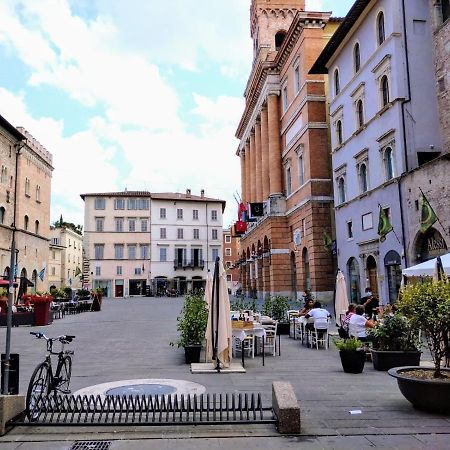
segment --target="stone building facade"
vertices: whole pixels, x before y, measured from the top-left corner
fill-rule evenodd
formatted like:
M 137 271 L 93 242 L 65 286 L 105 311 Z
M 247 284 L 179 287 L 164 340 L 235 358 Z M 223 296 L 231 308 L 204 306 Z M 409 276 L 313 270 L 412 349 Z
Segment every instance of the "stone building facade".
M 240 141 L 237 153 L 241 160 L 241 177 L 242 197 L 245 203 L 264 203 L 264 212 L 242 237 L 240 261 L 242 287 L 247 295 L 262 298 L 267 294 L 280 294 L 295 298 L 300 297 L 305 290 L 310 290 L 323 301 L 331 301 L 334 281 L 334 266 L 332 252 L 324 246 L 324 233 L 332 236 L 332 184 L 329 159 L 325 87 L 324 76 L 308 75 L 310 68 L 339 23 L 330 18 L 330 13 L 305 12 L 305 2 L 297 0 L 274 1 L 252 0 L 250 16 L 251 34 L 254 44 L 254 62 L 245 92 L 246 105 L 236 135 Z

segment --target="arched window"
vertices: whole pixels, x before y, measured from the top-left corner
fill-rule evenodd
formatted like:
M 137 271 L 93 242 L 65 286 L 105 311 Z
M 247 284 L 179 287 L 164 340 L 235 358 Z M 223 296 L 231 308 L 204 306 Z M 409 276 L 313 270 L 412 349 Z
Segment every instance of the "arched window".
M 394 176 L 394 167 L 393 154 L 393 150 L 391 147 L 387 147 L 384 152 L 384 159 L 386 175 L 386 179 L 389 180 L 393 178 Z
M 384 14 L 385 13 L 381 12 L 378 14 L 377 21 L 377 32 L 378 44 L 381 45 L 385 40 L 385 27 Z
M 358 43 L 356 43 L 354 47 L 353 55 L 354 57 L 354 72 L 357 73 L 359 72 L 360 68 L 361 59 L 360 56 L 360 44 Z
M 298 159 L 299 180 L 299 186 L 301 186 L 303 185 L 305 181 L 304 162 L 303 155 L 300 155 Z
M 338 195 L 339 203 L 344 203 L 346 200 L 345 184 L 345 180 L 344 177 L 340 177 L 338 181 Z
M 388 104 L 390 100 L 389 95 L 389 83 L 388 78 L 386 75 L 382 77 L 380 85 L 381 92 L 382 106 L 383 107 L 384 107 Z
M 283 31 L 279 31 L 275 36 L 275 49 L 278 50 L 280 49 L 282 45 L 286 35 L 287 34 Z
M 40 187 L 38 184 L 36 187 L 36 201 L 39 202 L 40 202 Z
M 367 192 L 368 188 L 368 178 L 367 167 L 365 163 L 362 163 L 359 168 L 360 185 L 362 193 Z
M 342 145 L 343 141 L 343 136 L 342 121 L 340 120 L 338 120 L 336 124 L 336 127 L 337 141 L 339 145 Z
M 334 85 L 335 95 L 337 96 L 340 92 L 340 84 L 339 73 L 338 69 L 335 69 L 334 74 Z
M 286 194 L 289 196 L 292 192 L 292 179 L 291 168 L 288 166 L 286 169 Z
M 349 299 L 351 303 L 359 304 L 360 298 L 360 281 L 359 266 L 356 258 L 353 257 L 348 260 L 347 265 L 347 272 L 349 283 L 348 290 L 349 288 Z
M 29 218 L 26 214 L 24 217 L 24 229 L 27 230 L 28 230 L 29 220 Z
M 35 222 L 35 234 L 39 234 L 39 222 L 37 219 Z
M 7 177 L 7 168 L 4 166 L 2 166 L 1 169 L 1 174 L 0 181 L 3 183 L 7 183 L 8 178 Z
M 5 215 L 5 209 L 4 207 L 0 207 L 0 224 L 3 224 L 4 223 Z
M 364 112 L 363 103 L 361 99 L 359 100 L 358 100 L 356 105 L 357 121 L 358 129 L 362 127 L 364 124 Z

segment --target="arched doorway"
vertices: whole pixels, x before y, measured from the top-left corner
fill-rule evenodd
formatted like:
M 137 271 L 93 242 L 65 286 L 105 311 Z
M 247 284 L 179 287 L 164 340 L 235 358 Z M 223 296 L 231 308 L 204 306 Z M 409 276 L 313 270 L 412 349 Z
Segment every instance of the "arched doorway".
M 291 281 L 292 295 L 295 300 L 297 297 L 297 274 L 296 261 L 296 257 L 295 252 L 292 251 L 290 255 L 291 269 Z
M 168 281 L 166 276 L 156 276 L 154 280 L 154 291 L 156 296 L 164 296 L 166 293 L 168 286 Z
M 367 276 L 369 284 L 369 286 L 372 292 L 375 297 L 379 298 L 378 288 L 377 265 L 375 258 L 371 255 L 367 258 L 366 264 Z
M 419 232 L 416 238 L 416 241 L 414 247 L 414 258 L 416 263 L 420 263 L 444 254 L 448 252 L 448 248 L 445 240 L 439 231 L 432 227 L 424 233 Z
M 361 296 L 360 278 L 359 267 L 358 262 L 356 258 L 353 257 L 348 260 L 347 265 L 348 288 L 349 292 L 349 299 L 350 303 L 359 304 Z
M 396 302 L 400 288 L 402 279 L 401 259 L 399 254 L 395 251 L 391 250 L 385 255 L 384 262 L 388 283 L 388 295 L 389 303 L 392 304 Z
M 303 264 L 304 284 L 304 288 L 305 292 L 309 292 L 311 289 L 311 280 L 310 269 L 309 256 L 307 248 L 303 248 Z

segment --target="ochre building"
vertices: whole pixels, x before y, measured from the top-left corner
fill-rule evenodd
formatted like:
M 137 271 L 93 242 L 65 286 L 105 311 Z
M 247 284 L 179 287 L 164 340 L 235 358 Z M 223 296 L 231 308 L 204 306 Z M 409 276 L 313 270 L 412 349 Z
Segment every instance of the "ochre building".
M 333 201 L 327 125 L 326 88 L 324 77 L 307 73 L 340 22 L 330 17 L 330 13 L 304 11 L 306 2 L 298 0 L 252 0 L 250 14 L 251 35 L 254 45 L 254 57 L 252 69 L 245 92 L 246 105 L 236 135 L 240 141 L 237 153 L 241 161 L 241 184 L 243 201 L 249 203 L 264 203 L 264 215 L 251 225 L 241 240 L 240 266 L 242 287 L 248 296 L 263 298 L 268 294 L 279 294 L 297 298 L 308 289 L 323 302 L 332 301 L 335 267 L 331 246 L 324 246 L 324 235 L 332 237 L 332 211 Z

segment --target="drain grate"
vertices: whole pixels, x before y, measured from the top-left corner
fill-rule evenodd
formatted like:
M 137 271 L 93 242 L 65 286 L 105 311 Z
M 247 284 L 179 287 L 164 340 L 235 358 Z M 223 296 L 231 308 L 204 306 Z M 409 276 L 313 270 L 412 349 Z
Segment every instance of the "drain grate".
M 78 441 L 73 444 L 73 445 L 70 450 L 109 450 L 111 445 L 111 441 Z

